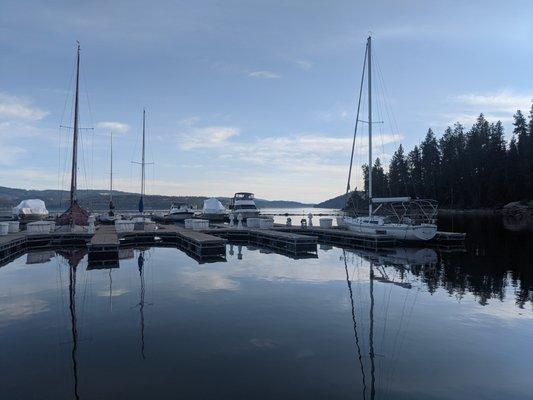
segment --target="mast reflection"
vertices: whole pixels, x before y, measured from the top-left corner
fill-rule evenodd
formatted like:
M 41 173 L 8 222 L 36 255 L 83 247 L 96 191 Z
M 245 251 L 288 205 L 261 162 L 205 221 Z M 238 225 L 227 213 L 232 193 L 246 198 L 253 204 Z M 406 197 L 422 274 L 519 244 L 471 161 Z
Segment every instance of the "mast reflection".
M 71 356 L 74 386 L 74 395 L 75 399 L 80 399 L 78 388 L 78 364 L 77 360 L 78 342 L 77 316 L 76 309 L 76 274 L 78 265 L 86 254 L 86 250 L 78 249 L 80 250 L 59 251 L 57 253 L 67 260 L 69 267 L 69 308 L 71 327 L 72 345 Z
M 144 250 L 140 250 L 138 257 L 138 267 L 140 279 L 140 300 L 138 306 L 139 306 L 140 314 L 141 341 L 141 356 L 143 360 L 146 359 L 145 352 L 145 347 L 144 332 L 145 330 L 144 313 L 145 284 L 144 273 L 145 253 Z
M 355 341 L 357 350 L 359 364 L 361 372 L 363 385 L 363 392 L 362 390 L 363 399 L 366 399 L 366 380 L 364 368 L 362 360 L 362 356 L 357 327 L 356 317 L 351 282 L 349 278 L 347 262 L 346 256 L 346 252 L 343 248 L 343 257 L 345 268 L 346 278 L 351 304 L 351 309 L 353 325 Z

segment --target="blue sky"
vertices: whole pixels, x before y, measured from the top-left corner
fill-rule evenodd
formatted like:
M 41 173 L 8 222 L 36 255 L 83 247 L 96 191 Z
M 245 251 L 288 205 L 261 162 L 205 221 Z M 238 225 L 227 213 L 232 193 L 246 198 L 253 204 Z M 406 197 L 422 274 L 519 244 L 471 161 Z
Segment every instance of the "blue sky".
M 375 154 L 386 160 L 400 142 L 409 148 L 421 140 L 430 126 L 440 135 L 447 124 L 459 121 L 469 125 L 481 111 L 492 120 L 501 119 L 510 135 L 512 113 L 517 107 L 528 112 L 533 94 L 533 4 L 529 1 L 227 1 L 3 1 L 0 16 L 0 185 L 27 188 L 68 188 L 69 132 L 58 125 L 70 125 L 71 94 L 76 40 L 82 45 L 82 125 L 95 129 L 82 132 L 80 179 L 81 188 L 104 188 L 108 186 L 109 131 L 115 132 L 115 185 L 118 189 L 138 191 L 139 171 L 130 161 L 140 159 L 141 109 L 147 107 L 148 160 L 156 163 L 148 169 L 147 193 L 181 195 L 231 195 L 237 191 L 253 191 L 260 198 L 321 201 L 344 191 L 355 114 L 356 94 L 361 71 L 366 36 L 372 31 L 376 60 L 382 73 L 385 103 L 380 114 L 383 123 L 376 127 Z M 356 162 L 362 164 L 366 149 L 361 141 Z M 359 171 L 352 186 L 361 184 Z

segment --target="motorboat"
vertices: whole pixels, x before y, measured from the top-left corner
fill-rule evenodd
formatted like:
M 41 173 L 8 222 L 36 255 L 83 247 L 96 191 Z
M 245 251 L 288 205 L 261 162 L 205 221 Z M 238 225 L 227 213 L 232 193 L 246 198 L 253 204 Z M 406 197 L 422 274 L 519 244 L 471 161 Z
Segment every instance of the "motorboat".
M 220 201 L 216 198 L 211 198 L 204 200 L 202 211 L 202 218 L 211 221 L 224 221 L 228 216 L 228 211 Z
M 247 192 L 237 192 L 234 196 L 230 203 L 229 208 L 230 212 L 234 214 L 236 218 L 240 213 L 243 219 L 257 217 L 261 214 L 255 203 L 254 198 L 254 194 Z
M 48 218 L 49 214 L 44 201 L 39 199 L 28 199 L 20 202 L 17 206 L 12 209 L 12 213 L 14 218 L 22 222 L 26 222 L 39 221 Z
M 164 215 L 164 219 L 168 221 L 183 221 L 186 219 L 191 218 L 195 215 L 195 210 L 185 203 L 174 203 L 171 207 L 168 214 Z
M 359 216 L 356 210 L 353 216 L 346 215 L 338 219 L 338 224 L 348 230 L 368 235 L 380 234 L 387 235 L 402 241 L 424 241 L 431 240 L 437 233 L 436 217 L 437 213 L 437 201 L 420 199 L 412 200 L 408 197 L 373 198 L 372 185 L 372 166 L 368 177 L 368 189 L 367 193 L 368 203 L 368 216 Z M 345 198 L 349 199 L 351 173 L 358 123 L 365 73 L 368 77 L 367 91 L 368 95 L 368 120 L 364 122 L 368 123 L 368 166 L 374 165 L 372 154 L 372 83 L 371 79 L 372 73 L 371 37 L 368 37 L 366 46 L 364 66 L 360 89 L 351 159 Z

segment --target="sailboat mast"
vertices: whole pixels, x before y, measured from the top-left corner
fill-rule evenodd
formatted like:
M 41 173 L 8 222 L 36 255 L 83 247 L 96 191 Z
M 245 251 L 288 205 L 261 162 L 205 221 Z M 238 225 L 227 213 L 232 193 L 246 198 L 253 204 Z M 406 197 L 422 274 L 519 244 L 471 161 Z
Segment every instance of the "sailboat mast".
M 368 181 L 369 185 L 368 188 L 369 210 L 369 217 L 372 216 L 372 173 L 373 169 L 372 148 L 372 102 L 371 75 L 371 61 L 372 57 L 371 52 L 371 37 L 369 36 L 367 41 L 368 59 L 367 57 L 368 65 L 368 138 L 369 152 L 368 175 Z
M 80 45 L 78 41 L 77 46 L 76 76 L 75 96 L 74 111 L 73 140 L 73 147 L 72 164 L 71 177 L 70 200 L 71 207 L 77 199 L 76 193 L 77 189 L 77 158 L 78 136 L 79 103 L 79 80 L 80 58 Z
M 141 197 L 144 197 L 145 191 L 145 111 L 143 108 L 143 126 L 142 147 L 142 163 L 141 182 Z
M 110 136 L 110 202 L 112 202 L 113 192 L 113 134 L 111 131 Z

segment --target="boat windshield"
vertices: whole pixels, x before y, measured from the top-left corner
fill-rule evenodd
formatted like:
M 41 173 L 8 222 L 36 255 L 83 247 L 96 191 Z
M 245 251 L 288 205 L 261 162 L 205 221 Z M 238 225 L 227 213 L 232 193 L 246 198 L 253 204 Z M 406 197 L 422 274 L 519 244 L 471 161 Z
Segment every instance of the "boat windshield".
M 254 198 L 254 194 L 252 193 L 247 193 L 244 192 L 240 193 L 236 193 L 234 197 L 235 197 L 236 200 L 253 200 Z

